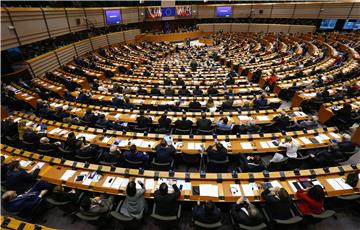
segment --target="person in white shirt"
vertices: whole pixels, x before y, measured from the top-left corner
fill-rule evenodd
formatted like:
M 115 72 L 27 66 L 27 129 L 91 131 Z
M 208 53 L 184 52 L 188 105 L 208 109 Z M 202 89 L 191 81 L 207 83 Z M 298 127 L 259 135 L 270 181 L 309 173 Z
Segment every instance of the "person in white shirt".
M 286 148 L 286 156 L 290 158 L 297 158 L 297 151 L 299 146 L 298 145 L 295 141 L 295 140 L 290 137 L 291 136 L 286 136 L 284 141 L 282 141 L 279 145 L 279 147 L 283 147 Z

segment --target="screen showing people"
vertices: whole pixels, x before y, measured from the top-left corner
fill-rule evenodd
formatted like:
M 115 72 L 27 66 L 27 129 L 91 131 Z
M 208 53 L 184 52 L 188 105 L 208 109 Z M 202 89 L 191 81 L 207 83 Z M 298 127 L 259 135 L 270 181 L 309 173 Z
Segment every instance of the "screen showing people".
M 150 8 L 146 8 L 146 18 L 153 19 L 157 18 L 161 18 L 162 16 L 162 12 L 161 7 L 152 7 Z
M 349 19 L 345 21 L 343 28 L 345 30 L 359 30 L 360 28 L 360 20 L 353 19 Z
M 179 6 L 177 7 L 177 11 L 176 15 L 179 17 L 190 17 L 192 14 L 191 10 L 191 6 Z
M 216 16 L 219 17 L 230 17 L 232 14 L 232 7 L 230 6 L 220 6 L 216 7 Z
M 320 26 L 320 29 L 325 30 L 330 30 L 335 28 L 337 21 L 337 19 L 323 19 Z
M 120 10 L 106 10 L 105 12 L 105 16 L 107 25 L 111 25 L 120 24 L 121 20 L 121 15 Z

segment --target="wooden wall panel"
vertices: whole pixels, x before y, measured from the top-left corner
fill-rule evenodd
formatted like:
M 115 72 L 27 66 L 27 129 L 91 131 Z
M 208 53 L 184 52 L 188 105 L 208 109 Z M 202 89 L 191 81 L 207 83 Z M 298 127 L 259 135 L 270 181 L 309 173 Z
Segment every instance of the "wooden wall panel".
M 232 26 L 232 32 L 248 32 L 249 26 L 249 24 L 247 23 L 233 23 Z
M 67 20 L 66 16 L 65 9 L 59 8 L 44 8 L 44 13 L 47 24 L 49 29 L 50 35 L 51 37 L 55 37 L 66 34 L 70 33 L 70 31 Z
M 98 49 L 99 48 L 108 46 L 107 36 L 105 35 L 101 35 L 103 36 L 98 36 L 91 38 L 92 45 L 94 49 Z
M 129 23 L 135 23 L 139 22 L 139 13 L 137 8 L 135 7 L 123 8 L 121 9 L 122 17 L 122 23 L 126 24 Z
M 105 25 L 104 12 L 102 8 L 84 8 L 88 24 L 97 27 L 104 27 Z
M 253 14 L 255 18 L 270 18 L 271 13 L 272 9 L 272 4 L 253 4 L 252 8 L 253 10 Z M 262 10 L 262 14 L 261 12 Z
M 268 24 L 250 24 L 249 28 L 249 32 L 267 32 L 268 30 Z
M 302 18 L 317 19 L 318 17 L 319 12 L 321 8 L 321 4 L 320 3 L 316 3 L 310 4 L 306 3 L 300 4 L 300 3 L 295 5 L 294 18 Z
M 225 32 L 230 32 L 231 30 L 231 23 L 216 23 L 218 24 L 214 24 L 214 32 L 219 32 L 217 31 L 223 30 Z
M 140 34 L 140 30 L 138 29 L 133 29 L 135 30 L 130 30 L 124 31 L 125 42 L 126 41 L 128 41 L 135 40 L 135 36 Z
M 92 51 L 92 47 L 89 39 L 86 39 L 75 43 L 75 47 L 77 52 L 77 55 L 80 56 L 84 55 L 86 52 L 91 51 Z
M 312 32 L 314 31 L 316 27 L 315 26 L 311 26 L 297 25 L 290 25 L 289 32 L 290 33 L 305 33 Z
M 322 6 L 319 16 L 319 18 L 326 19 L 330 19 L 347 18 L 350 12 L 352 5 L 352 3 L 343 3 L 339 4 L 333 3 L 323 3 Z M 359 13 L 358 16 L 360 17 Z
M 77 56 L 76 53 L 75 48 L 73 44 L 66 46 L 55 50 L 56 53 L 59 59 L 61 65 L 64 65 L 68 63 L 73 60 L 73 57 Z
M 117 33 L 112 33 L 107 35 L 109 43 L 109 45 L 113 45 L 116 44 L 123 42 L 124 42 L 124 33 L 122 32 L 115 32 Z
M 250 16 L 251 14 L 252 5 L 250 4 L 245 4 L 241 5 L 237 5 L 233 7 L 233 17 L 236 18 L 246 18 Z
M 37 76 L 43 76 L 45 73 L 46 72 L 53 70 L 59 67 L 59 64 L 54 52 L 50 52 L 43 55 L 37 57 L 27 62 L 30 65 L 34 75 Z
M 1 10 L 1 50 L 5 50 L 9 48 L 16 47 L 20 45 L 16 37 L 15 28 L 12 29 L 8 28 L 13 26 L 11 22 L 10 18 L 7 11 L 3 8 Z
M 358 3 L 353 3 L 353 6 L 350 13 L 349 18 L 350 19 L 360 19 L 360 2 L 356 2 Z
M 203 31 L 204 32 L 214 32 L 214 24 L 198 24 L 199 29 Z
M 287 33 L 289 30 L 290 26 L 288 25 L 284 25 L 270 24 L 268 28 L 268 32 L 280 32 Z
M 199 5 L 198 8 L 198 18 L 212 18 L 216 17 L 215 12 L 215 6 L 209 6 L 203 5 Z
M 49 38 L 48 32 L 42 12 L 40 8 L 28 8 L 30 9 L 22 8 L 14 10 L 9 8 L 10 13 L 21 44 L 22 45 L 28 44 L 45 39 Z
M 87 29 L 87 24 L 85 19 L 84 21 L 85 15 L 83 8 L 66 8 L 66 10 L 70 27 L 71 32 L 75 32 Z
M 271 18 L 291 18 L 293 13 L 294 13 L 294 4 L 273 4 L 272 15 L 271 13 Z

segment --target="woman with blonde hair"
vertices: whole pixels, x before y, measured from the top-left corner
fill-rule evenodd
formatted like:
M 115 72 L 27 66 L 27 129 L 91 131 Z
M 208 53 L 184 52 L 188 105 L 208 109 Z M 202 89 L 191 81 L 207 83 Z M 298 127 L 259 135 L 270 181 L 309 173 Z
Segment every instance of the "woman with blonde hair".
M 298 147 L 299 147 L 297 142 L 291 137 L 290 136 L 286 136 L 284 140 L 279 144 L 279 148 L 280 147 L 286 148 L 286 156 L 290 158 L 297 158 L 297 153 Z

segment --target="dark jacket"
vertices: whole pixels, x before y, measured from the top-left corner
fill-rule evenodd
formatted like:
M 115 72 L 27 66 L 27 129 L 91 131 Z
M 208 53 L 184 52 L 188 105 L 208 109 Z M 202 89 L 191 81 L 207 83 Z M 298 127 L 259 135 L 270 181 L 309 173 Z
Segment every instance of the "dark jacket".
M 130 161 L 145 161 L 149 159 L 149 155 L 144 154 L 141 152 L 136 152 L 135 154 L 129 151 L 125 151 L 124 154 L 125 159 L 126 159 Z
M 292 217 L 291 212 L 291 201 L 290 199 L 285 201 L 283 201 L 271 194 L 269 189 L 267 189 L 263 191 L 261 195 L 262 197 L 266 202 L 267 210 L 269 210 L 269 213 L 273 219 L 279 219 L 283 220 L 288 219 Z
M 8 190 L 13 190 L 17 192 L 18 194 L 22 193 L 30 187 L 36 182 L 36 179 L 40 171 L 40 169 L 35 169 L 32 173 L 28 173 L 23 169 L 16 169 L 12 171 L 8 169 L 6 176 L 6 186 Z
M 175 122 L 175 127 L 178 129 L 189 130 L 192 128 L 193 122 L 191 120 L 185 119 L 187 120 L 180 119 Z
M 217 149 L 217 150 L 210 147 L 212 146 L 209 146 L 207 150 L 208 156 L 209 159 L 212 160 L 218 161 L 222 161 L 226 160 L 227 154 L 227 149 L 225 148 Z
M 168 146 L 164 147 L 159 144 L 155 148 L 155 162 L 160 163 L 167 163 L 172 161 L 173 159 L 173 157 L 176 152 L 176 150 L 173 145 Z
M 219 208 L 215 207 L 214 208 L 212 211 L 213 212 L 206 212 L 205 208 L 206 207 L 197 205 L 197 206 L 194 207 L 192 211 L 193 217 L 194 220 L 199 221 L 203 223 L 209 223 L 209 224 L 218 222 L 221 218 L 221 213 Z
M 198 122 L 196 123 L 199 129 L 206 130 L 210 130 L 211 128 L 211 124 L 212 124 L 211 120 L 205 118 L 205 119 L 202 118 L 196 121 Z
M 192 109 L 201 109 L 202 106 L 201 105 L 198 101 L 193 101 L 189 103 L 189 108 Z
M 142 128 L 147 127 L 152 124 L 152 119 L 148 117 L 142 116 L 140 116 L 136 118 L 137 126 Z
M 240 204 L 236 204 L 232 205 L 231 210 L 231 214 L 234 220 L 237 224 L 242 224 L 248 226 L 255 226 L 261 224 L 263 221 L 263 217 L 259 212 L 259 215 L 257 216 L 250 216 L 242 209 L 250 210 L 248 209 L 249 205 L 246 203 L 242 203 Z
M 155 213 L 160 215 L 167 216 L 173 216 L 177 215 L 178 207 L 178 203 L 177 201 L 180 195 L 180 191 L 176 185 L 176 184 L 173 185 L 174 193 L 169 193 L 165 195 L 160 194 L 160 191 L 158 190 L 154 192 L 154 200 L 156 204 L 156 208 Z

